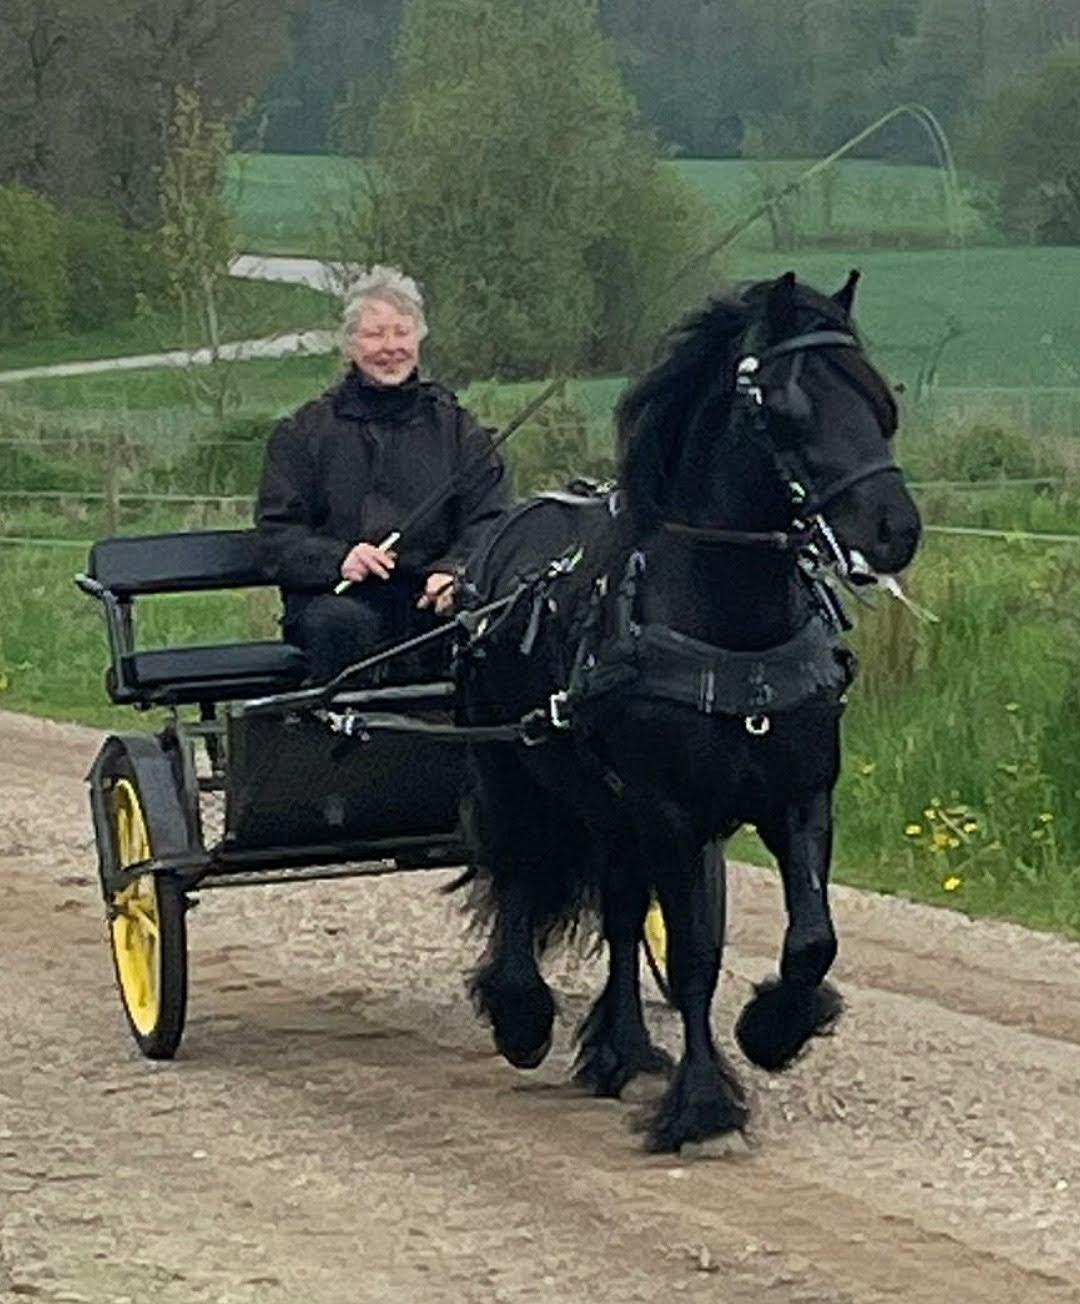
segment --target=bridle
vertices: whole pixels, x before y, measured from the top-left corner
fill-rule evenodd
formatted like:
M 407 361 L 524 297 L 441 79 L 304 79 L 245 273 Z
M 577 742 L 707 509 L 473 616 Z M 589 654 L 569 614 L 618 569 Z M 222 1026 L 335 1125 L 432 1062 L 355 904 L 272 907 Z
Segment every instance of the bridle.
M 736 365 L 735 406 L 734 421 L 741 421 L 750 436 L 764 448 L 786 488 L 793 511 L 792 529 L 756 532 L 694 525 L 670 520 L 661 521 L 662 529 L 703 544 L 727 544 L 798 553 L 815 543 L 823 543 L 834 562 L 846 570 L 847 558 L 823 516 L 824 509 L 843 493 L 864 480 L 883 474 L 900 474 L 900 469 L 891 458 L 876 459 L 822 487 L 814 486 L 794 448 L 781 447 L 770 435 L 762 370 L 781 357 L 793 356 L 794 362 L 783 385 L 789 413 L 805 419 L 811 412 L 810 402 L 798 382 L 805 355 L 809 350 L 831 348 L 862 350 L 856 336 L 844 330 L 820 329 L 803 333 L 780 342 L 759 353 L 743 353 Z

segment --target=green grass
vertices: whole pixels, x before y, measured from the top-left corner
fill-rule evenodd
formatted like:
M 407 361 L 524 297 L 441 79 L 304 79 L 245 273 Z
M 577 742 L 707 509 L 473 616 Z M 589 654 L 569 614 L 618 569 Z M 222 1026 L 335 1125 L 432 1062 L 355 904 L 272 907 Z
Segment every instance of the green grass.
M 930 538 L 911 576 L 911 592 L 940 617 L 940 624 L 917 626 L 895 605 L 862 621 L 856 642 L 863 655 L 864 675 L 854 691 L 846 731 L 846 764 L 838 801 L 838 865 L 847 881 L 967 910 L 1080 933 L 1080 757 L 1074 744 L 1080 730 L 1080 698 L 1074 672 L 1080 645 L 1080 548 Z
M 202 343 L 186 339 L 182 325 L 174 311 L 163 310 L 96 331 L 42 336 L 0 347 L 0 370 L 12 370 L 55 363 L 153 353 Z M 231 280 L 226 287 L 221 308 L 221 326 L 224 340 L 258 338 L 286 330 L 337 326 L 340 312 L 336 299 L 308 287 L 270 282 Z
M 882 598 L 874 612 L 860 613 L 855 642 L 863 662 L 845 724 L 845 766 L 837 797 L 837 877 L 844 882 L 1080 935 L 1080 693 L 1074 672 L 1080 652 L 1080 549 L 929 538 L 908 580 L 912 595 L 939 615 L 939 625 L 918 624 L 898 605 Z M 102 684 L 105 656 L 104 630 L 95 604 L 73 590 L 71 576 L 83 563 L 82 549 L 4 547 L 0 572 L 0 603 L 7 617 L 0 634 L 0 707 L 123 729 L 148 727 L 147 717 L 106 705 Z M 140 640 L 143 646 L 273 636 L 273 596 L 263 592 L 153 599 L 141 607 Z M 735 850 L 759 856 L 751 840 L 743 836 Z M 140 522 L 144 528 L 163 524 L 157 516 Z M 224 515 L 200 524 L 229 524 Z
M 937 381 L 944 386 L 1080 386 L 1080 317 L 1075 308 L 1075 287 L 1080 284 L 1080 247 L 947 249 L 900 252 L 821 251 L 792 254 L 741 252 L 734 265 L 738 275 L 752 280 L 795 269 L 801 278 L 823 289 L 838 288 L 850 267 L 859 267 L 863 274 L 855 312 L 873 357 L 895 379 L 912 384 L 924 360 L 941 337 L 949 320 L 953 318 L 962 333 L 944 348 Z
M 234 155 L 231 168 L 229 198 L 246 244 L 253 253 L 337 254 L 334 214 L 347 206 L 351 189 L 361 173 L 355 164 L 338 156 Z M 814 180 L 790 202 L 800 234 L 809 241 L 873 243 L 894 231 L 900 240 L 917 243 L 943 239 L 946 231 L 941 173 L 935 168 L 894 165 L 865 160 L 847 160 L 838 165 L 831 211 L 827 211 L 821 180 Z M 756 206 L 761 196 L 756 164 L 743 160 L 681 159 L 668 164 L 688 179 L 716 206 L 724 224 L 732 224 Z M 765 163 L 767 173 L 786 182 L 800 174 L 811 160 Z M 987 240 L 990 235 L 976 212 L 967 204 L 963 206 L 964 230 L 969 240 Z M 760 221 L 740 239 L 742 247 L 765 248 L 770 240 L 767 222 Z
M 348 160 L 333 156 L 255 154 L 232 156 L 227 195 L 245 243 L 245 251 L 276 254 L 317 254 L 331 256 L 337 253 L 335 213 L 347 210 L 355 186 L 363 181 L 361 169 Z
M 210 426 L 209 418 L 202 418 L 192 401 L 185 375 L 176 368 L 96 373 L 92 375 L 21 381 L 0 390 L 0 425 L 11 426 L 20 411 L 61 418 L 84 428 L 96 428 L 105 425 L 152 427 L 177 433 Z M 239 412 L 285 413 L 318 393 L 337 375 L 339 364 L 333 356 L 251 361 L 233 366 L 240 397 Z
M 942 173 L 937 168 L 851 159 L 841 161 L 829 183 L 816 176 L 788 200 L 798 236 L 809 242 L 824 241 L 836 244 L 851 240 L 871 246 L 878 242 L 923 244 L 929 240 L 942 242 L 948 233 Z M 786 184 L 798 178 L 815 160 L 787 160 L 760 164 L 747 160 L 682 159 L 671 164 L 717 206 L 727 224 L 734 224 L 762 201 L 761 177 L 766 176 L 773 184 Z M 970 243 L 991 238 L 989 229 L 965 197 L 961 203 L 962 232 Z M 741 247 L 767 247 L 771 239 L 767 222 L 761 219 L 740 238 Z

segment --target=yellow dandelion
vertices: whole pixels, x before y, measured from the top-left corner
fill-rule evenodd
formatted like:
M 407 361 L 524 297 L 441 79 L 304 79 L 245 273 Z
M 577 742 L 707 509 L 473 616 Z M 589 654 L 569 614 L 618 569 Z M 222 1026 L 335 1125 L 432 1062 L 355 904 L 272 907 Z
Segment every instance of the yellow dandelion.
M 959 845 L 956 839 L 946 832 L 942 830 L 938 830 L 933 834 L 932 843 L 934 849 L 943 849 L 955 843 Z
M 1053 813 L 1049 812 L 1041 812 L 1038 817 L 1039 821 L 1045 824 L 1051 823 L 1054 819 Z
M 961 877 L 956 875 L 951 875 L 943 880 L 942 887 L 947 892 L 956 892 L 962 885 L 963 881 Z
M 948 839 L 947 846 L 951 849 L 957 849 L 961 844 L 960 840 L 954 836 Z
M 1014 714 L 1020 712 L 1020 704 L 1016 702 L 1006 702 L 1004 709 L 1008 712 Z
M 977 832 L 979 827 L 976 821 L 966 821 L 962 827 L 962 831 L 966 834 L 971 834 Z
M 922 825 L 913 822 L 906 825 L 904 831 L 905 835 L 909 837 L 916 837 L 921 835 L 923 831 Z

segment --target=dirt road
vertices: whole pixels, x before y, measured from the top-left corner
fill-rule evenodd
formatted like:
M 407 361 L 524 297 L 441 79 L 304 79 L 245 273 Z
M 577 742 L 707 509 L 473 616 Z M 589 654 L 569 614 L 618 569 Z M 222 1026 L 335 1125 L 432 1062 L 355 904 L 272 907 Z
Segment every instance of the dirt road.
M 588 1100 L 567 1087 L 568 1032 L 597 984 L 596 962 L 569 956 L 553 973 L 564 1014 L 555 1053 L 537 1074 L 519 1075 L 493 1056 L 462 995 L 461 977 L 474 951 L 432 875 L 206 894 L 191 920 L 193 993 L 182 1057 L 169 1066 L 139 1060 L 123 1026 L 106 953 L 82 776 L 99 740 L 93 731 L 0 715 L 0 1301 L 87 1301 L 93 1304 L 326 1304 L 518 1301 L 721 1301 L 725 1304 L 1080 1301 L 1080 946 L 845 890 L 837 902 L 843 954 L 837 971 L 850 1007 L 840 1031 L 779 1080 L 744 1067 L 758 1121 L 751 1142 L 673 1159 L 644 1156 L 630 1127 L 635 1105 Z M 779 891 L 762 870 L 734 872 L 732 939 L 717 1019 L 726 1039 L 749 982 L 769 969 L 779 941 Z M 674 1016 L 656 1004 L 649 1013 L 665 1044 L 677 1044 Z

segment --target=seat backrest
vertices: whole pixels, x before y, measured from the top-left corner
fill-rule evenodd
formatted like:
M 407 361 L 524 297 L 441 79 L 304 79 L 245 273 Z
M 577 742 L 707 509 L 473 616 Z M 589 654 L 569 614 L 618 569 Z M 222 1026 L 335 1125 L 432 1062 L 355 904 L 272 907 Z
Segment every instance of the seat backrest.
M 88 574 L 118 597 L 125 598 L 143 594 L 192 592 L 206 590 L 263 586 L 273 583 L 264 567 L 259 536 L 256 530 L 217 530 L 108 538 L 94 544 L 89 555 Z

